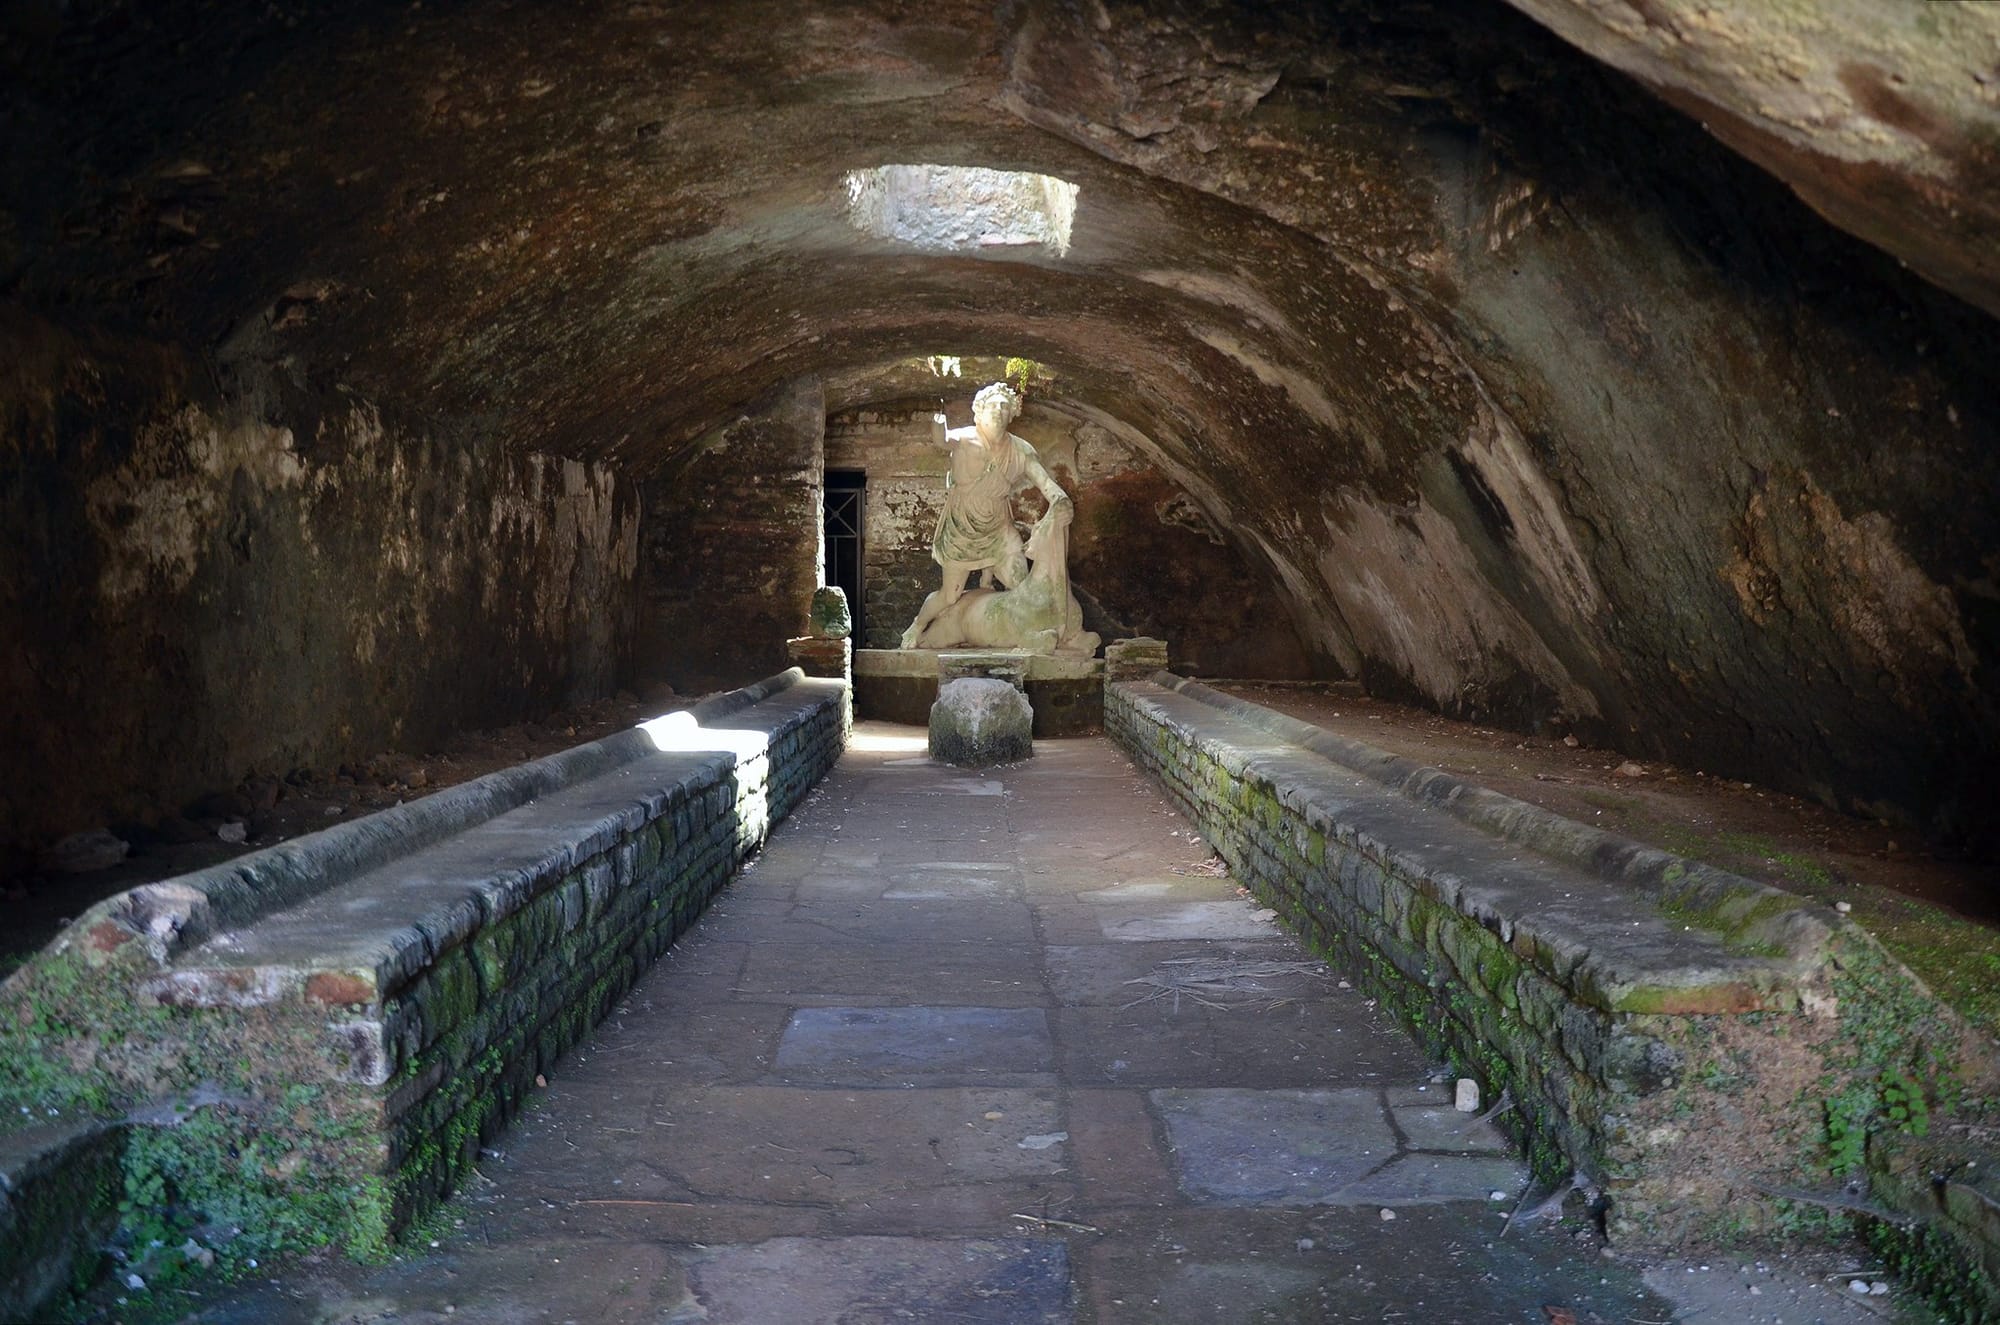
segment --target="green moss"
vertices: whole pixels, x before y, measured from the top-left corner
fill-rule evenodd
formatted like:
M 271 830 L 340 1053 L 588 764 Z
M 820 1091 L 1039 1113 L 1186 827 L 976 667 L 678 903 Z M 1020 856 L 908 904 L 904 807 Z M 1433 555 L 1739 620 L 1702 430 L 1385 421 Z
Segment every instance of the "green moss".
M 1715 897 L 1691 898 L 1686 891 L 1666 893 L 1657 903 L 1659 911 L 1669 922 L 1717 933 L 1722 939 L 1725 950 L 1737 955 L 1771 957 L 1783 956 L 1783 949 L 1774 942 L 1754 936 L 1764 923 L 1803 906 L 1798 898 L 1780 894 L 1763 895 L 1751 901 L 1741 892 Z M 1684 872 L 1668 881 L 1676 882 L 1685 877 Z
M 1939 1006 L 1868 945 L 1851 941 L 1837 946 L 1832 987 L 1840 1008 L 1840 1047 L 1834 1067 L 1879 1080 L 1894 1076 L 1920 1087 L 1925 1096 L 1949 1109 L 1957 1106 L 1963 1093 L 1956 1056 L 1959 1046 L 1955 1027 L 1940 1014 Z
M 1871 892 L 1853 899 L 1854 917 L 1949 1006 L 1989 1038 L 2000 1039 L 2000 936 L 1992 928 L 1967 921 L 1917 899 Z
M 1858 888 L 1843 881 L 1829 860 L 1798 851 L 1786 851 L 1768 837 L 1740 832 L 1704 834 L 1673 824 L 1652 829 L 1637 823 L 1630 830 L 1678 854 L 1752 877 L 1761 877 L 1808 898 L 1830 903 L 1843 900 L 1852 906 L 1852 917 L 1920 978 L 1948 1005 L 1990 1038 L 2000 1039 L 2000 932 L 1921 900 L 1876 888 Z
M 385 1249 L 388 1231 L 379 1173 L 379 1147 L 364 1113 L 343 1110 L 316 1086 L 289 1087 L 273 1109 L 252 1118 L 226 1106 L 202 1111 L 176 1127 L 135 1129 L 125 1152 L 126 1196 L 123 1208 L 125 1234 L 141 1249 L 156 1239 L 174 1247 L 198 1224 L 241 1230 L 225 1247 L 230 1259 L 262 1258 L 334 1244 L 361 1258 L 379 1255 Z
M 1977 1265 L 1975 1253 L 1939 1227 L 1921 1224 L 1908 1226 L 1882 1221 L 1870 1221 L 1864 1233 L 1871 1247 L 1898 1277 L 1924 1295 L 1946 1320 L 1961 1325 L 1989 1325 L 2000 1320 L 2000 1311 L 1995 1311 L 1993 1288 Z
M 101 966 L 86 961 L 75 951 L 40 956 L 13 976 L 0 994 L 0 1060 L 9 1066 L 0 1076 L 0 1133 L 44 1123 L 50 1116 L 112 1116 L 144 1098 L 145 1082 L 125 1083 L 101 1064 L 105 1054 L 142 1055 L 171 1014 L 165 1009 L 136 1007 L 126 991 L 137 969 L 136 943 Z

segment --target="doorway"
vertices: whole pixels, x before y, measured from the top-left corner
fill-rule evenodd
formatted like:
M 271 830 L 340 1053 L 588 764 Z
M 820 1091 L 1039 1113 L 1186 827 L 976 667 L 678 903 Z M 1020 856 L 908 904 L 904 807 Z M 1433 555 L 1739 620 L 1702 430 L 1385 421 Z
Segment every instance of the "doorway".
M 856 470 L 827 470 L 824 479 L 823 515 L 826 564 L 826 582 L 843 590 L 848 601 L 855 647 L 860 647 L 865 637 L 863 586 L 863 518 L 866 477 L 864 472 Z

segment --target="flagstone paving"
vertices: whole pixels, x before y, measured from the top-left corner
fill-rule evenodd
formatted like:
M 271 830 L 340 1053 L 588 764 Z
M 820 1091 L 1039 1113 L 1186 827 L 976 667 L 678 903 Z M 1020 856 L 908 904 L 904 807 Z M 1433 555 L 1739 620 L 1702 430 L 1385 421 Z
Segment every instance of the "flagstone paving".
M 842 764 L 502 1137 L 436 1237 L 387 1267 L 312 1266 L 201 1309 L 200 1321 L 637 1321 L 751 1325 L 815 1322 L 1059 1322 L 1546 1321 L 1557 1305 L 1585 1320 L 1669 1319 L 1672 1307 L 1589 1241 L 1531 1228 L 1500 1236 L 1526 1175 L 1494 1126 L 1452 1109 L 1449 1086 L 1406 1036 L 1301 949 L 1231 879 L 1210 875 L 1210 853 L 1114 748 L 1102 740 L 1040 741 L 1030 762 L 971 774 L 929 763 L 916 730 L 863 723 Z

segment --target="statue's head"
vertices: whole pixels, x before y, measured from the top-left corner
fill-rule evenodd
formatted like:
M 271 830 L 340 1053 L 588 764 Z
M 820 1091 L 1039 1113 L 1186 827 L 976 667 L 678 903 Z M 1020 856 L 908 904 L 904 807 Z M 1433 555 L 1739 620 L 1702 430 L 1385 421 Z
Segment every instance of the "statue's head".
M 987 423 L 990 417 L 994 428 L 1004 429 L 1020 414 L 1022 406 L 1020 394 L 1006 382 L 996 382 L 980 390 L 973 399 L 972 408 L 976 423 Z

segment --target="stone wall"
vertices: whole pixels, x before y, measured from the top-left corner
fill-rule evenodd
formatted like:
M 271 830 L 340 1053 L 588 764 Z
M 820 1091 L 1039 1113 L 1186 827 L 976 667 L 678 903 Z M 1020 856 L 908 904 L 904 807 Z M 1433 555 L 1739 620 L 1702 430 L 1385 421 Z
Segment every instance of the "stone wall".
M 1997 1077 L 1993 1053 L 1862 932 L 1783 892 L 1642 847 L 1161 673 L 1151 682 L 1115 682 L 1106 687 L 1105 728 L 1170 793 L 1239 878 L 1317 949 L 1438 1053 L 1480 1081 L 1545 1181 L 1576 1181 L 1606 1203 L 1614 1239 L 1672 1245 L 1797 1230 L 1800 1214 L 1825 1222 L 1823 1209 L 1778 1198 L 1846 1180 L 1856 1208 L 1872 1174 L 1882 1237 L 1907 1244 L 1913 1226 L 1933 1241 L 1932 1261 L 1967 1268 L 2000 1266 L 1999 1207 L 1972 1176 L 1992 1161 L 1945 1135 L 1976 1135 Z M 1905 1088 L 1939 1115 L 1916 1127 L 1886 1092 Z M 1924 1171 L 1961 1174 L 1933 1193 L 1906 1177 Z
M 455 1188 L 525 1098 L 665 949 L 841 754 L 851 718 L 845 684 L 787 674 L 691 711 L 185 878 L 147 886 L 100 904 L 0 989 L 0 1056 L 38 1066 L 0 1082 L 8 1128 L 49 1118 L 171 1121 L 130 1129 L 127 1168 L 166 1177 L 163 1218 L 192 1211 L 245 1232 L 229 1255 L 254 1255 L 326 1244 L 376 1251 Z M 16 1166 L 25 1173 L 38 1165 L 31 1146 Z M 193 1114 L 190 1091 L 209 1105 Z
M 1282 603 L 1191 495 L 1096 423 L 1078 418 L 1058 404 L 1031 404 L 1012 429 L 1036 446 L 1044 465 L 1077 505 L 1070 552 L 1071 581 L 1087 596 L 1086 625 L 1110 637 L 1149 634 L 1170 640 L 1179 668 L 1206 675 L 1284 679 L 1309 675 L 1308 659 Z M 858 647 L 892 649 L 940 578 L 928 548 L 944 496 L 946 455 L 931 443 L 930 413 L 874 410 L 838 413 L 827 423 L 826 466 L 867 474 L 864 517 L 864 637 Z M 951 426 L 968 425 L 972 382 L 952 382 L 949 393 Z M 1021 520 L 1032 522 L 1045 509 L 1039 493 L 1027 487 L 1017 499 Z
M 72 1286 L 87 1282 L 118 1222 L 118 1204 L 124 1190 L 122 1159 L 125 1137 L 123 1128 L 92 1123 L 0 1138 L 0 1320 L 27 1321 Z
M 75 830 L 155 822 L 249 775 L 332 767 L 382 750 L 421 748 L 465 727 L 510 722 L 614 690 L 631 653 L 639 537 L 638 488 L 608 465 L 511 450 L 483 428 L 418 426 L 386 415 L 357 393 L 270 382 L 271 366 L 234 343 L 221 352 L 230 390 L 216 390 L 216 369 L 149 340 L 70 332 L 0 305 L 0 639 L 0 878 L 31 865 L 37 850 Z
M 825 454 L 827 468 L 864 472 L 862 633 L 856 648 L 891 649 L 899 646 L 901 634 L 916 616 L 926 595 L 939 586 L 939 567 L 930 557 L 929 545 L 944 498 L 947 455 L 932 444 L 928 414 L 858 410 L 835 416 L 826 423 Z
M 642 581 L 643 604 L 638 667 L 642 676 L 664 678 L 684 693 L 735 685 L 787 666 L 786 640 L 805 633 L 811 597 L 822 574 L 822 448 L 826 405 L 817 379 L 787 381 L 746 407 L 734 421 L 702 437 L 672 470 L 647 482 Z

